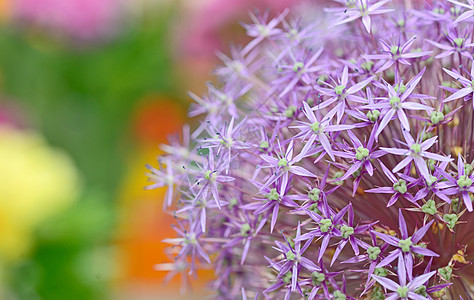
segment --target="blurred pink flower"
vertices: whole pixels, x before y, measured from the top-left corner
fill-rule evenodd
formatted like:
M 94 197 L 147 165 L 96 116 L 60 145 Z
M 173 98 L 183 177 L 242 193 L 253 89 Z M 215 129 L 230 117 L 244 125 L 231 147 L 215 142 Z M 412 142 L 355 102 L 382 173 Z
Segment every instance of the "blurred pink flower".
M 56 31 L 57 33 L 64 34 L 76 39 L 85 40 L 89 40 L 103 37 L 112 33 L 116 26 L 120 18 L 121 6 L 121 0 L 15 0 L 13 6 L 13 18 L 21 22 L 24 22 Z

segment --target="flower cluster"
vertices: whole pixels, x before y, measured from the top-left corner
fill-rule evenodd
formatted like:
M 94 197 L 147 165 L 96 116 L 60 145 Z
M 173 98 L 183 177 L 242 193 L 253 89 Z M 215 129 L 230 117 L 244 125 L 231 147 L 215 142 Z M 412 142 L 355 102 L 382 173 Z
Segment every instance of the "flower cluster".
M 157 265 L 157 269 L 196 276 L 197 268 L 212 268 L 216 275 L 210 286 L 216 299 L 262 298 L 271 299 L 439 299 L 443 297 L 471 299 L 473 294 L 472 242 L 474 180 L 473 117 L 474 72 L 473 55 L 474 6 L 472 1 L 431 1 L 427 3 L 405 1 L 337 0 L 326 11 L 293 18 L 287 12 L 272 19 L 266 14 L 252 16 L 253 23 L 244 26 L 252 40 L 247 46 L 234 48 L 230 56 L 221 55 L 224 64 L 216 69 L 217 84 L 209 85 L 209 93 L 201 97 L 191 94 L 196 103 L 191 107 L 190 116 L 202 115 L 202 121 L 193 132 L 186 126 L 183 141 L 175 140 L 162 148 L 167 153 L 159 158 L 159 168 L 150 167 L 150 188 L 168 186 L 165 208 L 173 211 L 179 225 L 179 238 L 165 240 L 173 245 L 174 263 Z

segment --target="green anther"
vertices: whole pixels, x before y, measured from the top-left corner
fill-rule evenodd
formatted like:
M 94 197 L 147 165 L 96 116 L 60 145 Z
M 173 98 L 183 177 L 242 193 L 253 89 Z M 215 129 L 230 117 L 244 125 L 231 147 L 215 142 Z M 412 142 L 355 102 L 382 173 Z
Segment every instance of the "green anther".
M 362 160 L 367 157 L 368 157 L 369 153 L 369 151 L 368 149 L 363 147 L 364 146 L 361 146 L 356 149 L 356 159 L 358 160 Z
M 334 291 L 333 295 L 333 299 L 336 300 L 345 300 L 347 298 L 345 294 L 338 290 L 337 290 L 335 291 Z
M 318 207 L 318 204 L 317 203 L 313 203 L 309 208 L 309 210 L 317 214 L 321 214 L 321 212 Z
M 422 207 L 422 211 L 427 214 L 433 215 L 436 214 L 437 210 L 436 205 L 434 200 L 428 200 Z
M 444 114 L 441 112 L 436 111 L 432 113 L 430 117 L 432 123 L 436 125 L 437 124 L 443 120 L 444 118 Z
M 397 289 L 397 294 L 398 292 L 399 297 L 403 298 L 407 298 L 408 296 L 408 294 L 409 290 L 407 286 L 402 286 Z
M 406 181 L 402 179 L 400 179 L 400 180 L 393 184 L 393 189 L 397 192 L 401 194 L 405 194 L 407 191 Z
M 313 201 L 318 202 L 320 200 L 320 196 L 321 190 L 317 188 L 313 188 L 312 190 L 308 192 L 308 198 Z
M 266 141 L 262 141 L 259 146 L 259 151 L 261 152 L 265 152 L 269 147 L 269 143 Z
M 380 115 L 380 111 L 376 109 L 375 110 L 369 111 L 366 115 L 368 119 L 372 122 L 376 122 L 378 119 Z
M 429 297 L 428 296 L 426 289 L 426 286 L 424 285 L 422 285 L 420 286 L 413 291 L 417 294 L 419 294 L 425 297 Z
M 344 239 L 348 239 L 350 236 L 354 234 L 354 228 L 346 225 L 343 225 L 341 228 L 341 232 L 342 236 Z
M 413 244 L 412 240 L 411 242 L 411 237 L 408 238 L 403 240 L 400 240 L 398 244 L 398 245 L 404 253 L 405 252 L 410 252 L 410 249 Z
M 295 113 L 297 110 L 296 106 L 292 105 L 290 105 L 285 111 L 285 115 L 288 119 L 289 118 L 293 117 Z
M 395 46 L 392 46 L 390 50 L 391 54 L 396 55 L 397 55 L 397 52 L 398 54 L 400 48 L 399 47 L 394 45 Z
M 469 176 L 471 173 L 473 169 L 473 166 L 470 164 L 466 164 L 464 167 L 464 171 L 467 176 Z
M 335 180 L 342 177 L 344 174 L 344 172 L 342 171 L 336 171 L 332 179 Z M 341 185 L 345 182 L 341 180 L 339 181 L 334 181 L 333 183 L 337 185 Z
M 458 186 L 461 188 L 470 187 L 472 184 L 473 183 L 471 179 L 466 175 L 461 175 L 457 181 Z
M 315 271 L 311 273 L 312 281 L 313 285 L 318 286 L 323 282 L 324 282 L 325 278 L 325 274 Z
M 385 298 L 385 294 L 381 287 L 379 286 L 375 286 L 371 295 L 372 298 L 370 299 L 375 300 L 384 300 Z
M 304 64 L 301 62 L 296 62 L 293 67 L 293 71 L 296 72 L 297 72 L 303 69 L 304 68 Z
M 283 282 L 286 284 L 290 284 L 292 279 L 292 274 L 290 270 L 289 272 L 285 273 L 285 274 L 282 278 Z
M 460 48 L 461 48 L 465 40 L 464 38 L 456 38 L 453 40 L 456 45 Z
M 382 277 L 386 277 L 388 274 L 388 273 L 387 269 L 386 269 L 382 267 L 380 268 L 376 268 L 374 271 L 374 275 Z
M 291 250 L 286 253 L 286 257 L 288 261 L 294 261 L 296 258 L 296 254 L 294 254 Z
M 367 71 L 368 71 L 372 70 L 374 63 L 373 61 L 369 60 L 365 62 L 364 61 L 361 65 L 361 68 Z
M 400 102 L 400 98 L 396 96 L 393 97 L 389 99 L 391 100 L 389 102 L 392 108 L 397 109 Z
M 378 256 L 381 252 L 381 249 L 378 247 L 374 246 L 370 246 L 367 250 L 367 252 L 369 259 L 374 260 L 376 260 Z
M 279 199 L 279 195 L 276 189 L 277 188 L 272 188 L 270 191 L 270 193 L 266 194 L 265 197 L 267 199 L 270 201 L 275 201 Z
M 451 280 L 452 274 L 453 269 L 449 266 L 447 266 L 443 268 L 439 268 L 438 271 L 439 274 L 444 280 L 449 281 Z
M 288 162 L 285 158 L 281 158 L 283 159 L 280 159 L 278 163 L 278 167 L 284 167 L 288 166 Z
M 246 223 L 242 225 L 241 228 L 240 232 L 242 237 L 247 237 L 249 234 L 251 230 L 250 224 Z
M 405 25 L 405 20 L 404 19 L 400 19 L 397 21 L 397 25 L 400 27 L 404 27 Z
M 332 226 L 332 222 L 331 219 L 322 219 L 319 223 L 320 228 L 321 232 L 325 233 L 329 231 L 330 227 Z
M 394 87 L 394 89 L 398 92 L 402 94 L 403 93 L 407 90 L 407 86 L 402 83 L 401 85 L 397 84 Z
M 310 127 L 312 131 L 316 134 L 319 133 L 320 127 L 320 123 L 318 122 L 314 122 Z
M 420 153 L 422 149 L 421 150 L 421 145 L 416 143 L 414 144 L 410 147 L 412 151 L 416 154 Z
M 458 220 L 458 216 L 455 214 L 446 214 L 443 216 L 443 220 L 447 222 L 448 224 L 447 223 L 448 228 L 453 229 L 455 226 Z
M 345 87 L 344 85 L 339 85 L 335 87 L 334 90 L 337 95 L 342 95 L 343 91 L 344 91 Z
M 459 202 L 459 198 L 455 198 L 451 199 L 451 202 L 452 210 L 457 210 L 457 209 Z
M 235 198 L 231 198 L 228 204 L 229 209 L 233 209 L 238 203 L 238 200 Z

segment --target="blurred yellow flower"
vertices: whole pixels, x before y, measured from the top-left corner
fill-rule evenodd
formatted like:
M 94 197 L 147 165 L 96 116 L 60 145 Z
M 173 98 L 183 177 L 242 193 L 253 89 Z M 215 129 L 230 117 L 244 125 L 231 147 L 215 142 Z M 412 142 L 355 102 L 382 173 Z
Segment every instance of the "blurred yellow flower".
M 32 234 L 36 226 L 49 217 L 59 212 L 70 205 L 76 199 L 79 188 L 79 180 L 77 172 L 71 159 L 64 153 L 48 146 L 44 139 L 36 133 L 0 126 L 0 260 L 14 261 L 26 255 L 32 243 Z

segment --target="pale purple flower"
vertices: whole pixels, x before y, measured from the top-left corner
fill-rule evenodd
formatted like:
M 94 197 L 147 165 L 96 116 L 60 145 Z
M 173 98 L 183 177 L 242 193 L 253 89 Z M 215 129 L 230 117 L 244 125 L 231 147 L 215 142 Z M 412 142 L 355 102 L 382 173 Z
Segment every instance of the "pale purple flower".
M 474 92 L 474 64 L 472 64 L 470 74 L 469 73 L 470 79 L 468 79 L 464 77 L 454 70 L 451 71 L 444 68 L 443 69 L 445 72 L 456 80 L 460 82 L 464 87 L 460 89 L 451 95 L 447 98 L 442 101 L 445 103 L 454 100 L 458 99 L 463 98 L 469 95 L 472 97 L 472 96 Z
M 468 3 L 461 2 L 453 0 L 447 0 L 450 2 L 454 4 L 468 9 L 468 10 L 461 14 L 454 22 L 455 23 L 461 22 L 466 20 L 474 16 L 474 0 L 467 0 Z
M 391 0 L 374 1 L 366 0 L 357 0 L 355 1 L 348 1 L 348 4 L 352 4 L 356 7 L 347 9 L 339 14 L 345 18 L 339 21 L 334 25 L 338 25 L 346 23 L 351 22 L 359 18 L 361 18 L 367 32 L 370 33 L 371 31 L 371 20 L 370 16 L 375 15 L 387 13 L 393 11 L 392 9 L 385 9 L 381 7 Z

